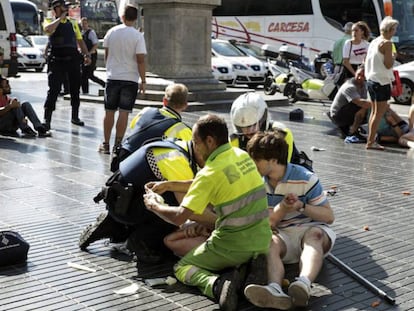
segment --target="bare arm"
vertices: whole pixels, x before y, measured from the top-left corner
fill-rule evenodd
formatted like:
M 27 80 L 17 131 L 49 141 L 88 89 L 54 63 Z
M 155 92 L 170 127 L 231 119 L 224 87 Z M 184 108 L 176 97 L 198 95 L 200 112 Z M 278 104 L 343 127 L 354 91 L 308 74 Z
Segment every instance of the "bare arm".
M 184 207 L 180 206 L 170 206 L 163 203 L 158 202 L 156 198 L 150 193 L 144 195 L 144 202 L 148 210 L 152 211 L 162 219 L 167 222 L 175 225 L 180 226 L 185 223 L 185 221 L 192 217 L 193 213 L 192 211 Z
M 366 109 L 370 108 L 371 102 L 369 100 L 360 98 L 356 98 L 352 100 L 353 103 L 358 106 L 362 108 Z
M 414 97 L 412 100 L 412 104 L 409 111 L 408 118 L 409 128 L 412 129 L 413 129 L 414 123 Z
M 20 103 L 16 100 L 18 99 L 12 99 L 14 100 L 9 100 L 8 104 L 5 106 L 0 108 L 0 116 L 4 116 L 5 115 L 13 109 L 20 107 Z
M 44 27 L 44 31 L 49 35 L 55 32 L 56 28 L 58 27 L 60 22 L 66 17 L 68 13 L 66 12 L 62 12 L 61 16 L 57 18 L 53 21 Z
M 386 40 L 379 46 L 379 50 L 384 56 L 384 64 L 387 69 L 388 69 L 392 68 L 394 63 L 394 59 L 392 51 L 392 42 L 388 40 Z
M 139 93 L 145 94 L 146 84 L 146 80 L 145 76 L 146 72 L 145 63 L 145 54 L 136 54 L 136 58 L 138 69 L 139 74 L 141 79 L 140 90 L 139 88 Z
M 158 194 L 162 194 L 167 191 L 186 193 L 188 190 L 192 182 L 192 180 L 185 180 L 181 181 L 166 181 L 150 182 L 145 185 L 145 189 L 150 189 L 154 192 Z
M 278 223 L 282 220 L 287 213 L 295 212 L 303 207 L 303 203 L 298 199 L 297 195 L 293 194 L 288 194 L 279 204 L 274 207 L 269 216 L 270 223 L 272 228 L 277 227 Z M 328 201 L 325 205 L 318 205 L 318 206 L 305 203 L 305 208 L 303 212 L 304 215 L 311 218 L 311 219 L 329 224 L 333 223 L 334 219 L 333 211 Z
M 80 39 L 78 40 L 77 41 L 79 46 L 81 50 L 83 55 L 84 55 L 84 61 L 85 65 L 87 65 L 91 63 L 91 58 L 89 52 L 85 43 L 83 40 L 84 39 Z

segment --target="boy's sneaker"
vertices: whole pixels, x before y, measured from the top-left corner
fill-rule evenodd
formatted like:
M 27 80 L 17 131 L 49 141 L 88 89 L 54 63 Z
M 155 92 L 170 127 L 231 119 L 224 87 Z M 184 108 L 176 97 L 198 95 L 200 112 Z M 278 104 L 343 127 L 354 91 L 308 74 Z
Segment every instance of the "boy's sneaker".
M 105 154 L 110 154 L 110 148 L 109 143 L 107 143 L 103 142 L 98 148 L 98 152 Z
M 295 282 L 291 283 L 288 289 L 288 293 L 291 298 L 294 305 L 300 307 L 304 307 L 308 305 L 308 300 L 309 302 L 311 287 L 299 278 L 295 281 Z
M 251 284 L 245 288 L 244 293 L 247 299 L 254 305 L 263 308 L 270 308 L 282 310 L 287 310 L 291 308 L 292 304 L 291 297 L 287 295 L 282 291 L 280 291 L 272 286 L 267 285 L 265 286 L 255 284 Z
M 30 127 L 29 126 L 25 128 L 22 131 L 23 134 L 23 138 L 29 138 L 36 137 L 37 133 Z
M 224 273 L 218 277 L 213 286 L 213 294 L 220 306 L 220 310 L 233 311 L 237 311 L 238 297 L 238 293 L 242 285 L 243 281 L 239 271 L 237 269 L 233 269 L 232 271 Z

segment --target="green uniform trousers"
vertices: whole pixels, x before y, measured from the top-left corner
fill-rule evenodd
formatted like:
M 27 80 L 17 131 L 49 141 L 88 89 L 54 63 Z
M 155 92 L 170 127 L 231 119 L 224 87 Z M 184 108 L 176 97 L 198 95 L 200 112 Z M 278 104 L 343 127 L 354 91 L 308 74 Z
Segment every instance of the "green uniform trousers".
M 197 286 L 203 294 L 214 299 L 213 288 L 214 283 L 218 277 L 217 271 L 218 272 L 226 268 L 236 267 L 247 262 L 252 258 L 261 253 L 267 253 L 268 249 L 261 251 L 263 252 L 251 251 L 235 251 L 221 246 L 219 247 L 215 245 L 209 240 L 195 248 L 181 259 L 174 267 L 175 275 L 182 283 L 192 286 Z

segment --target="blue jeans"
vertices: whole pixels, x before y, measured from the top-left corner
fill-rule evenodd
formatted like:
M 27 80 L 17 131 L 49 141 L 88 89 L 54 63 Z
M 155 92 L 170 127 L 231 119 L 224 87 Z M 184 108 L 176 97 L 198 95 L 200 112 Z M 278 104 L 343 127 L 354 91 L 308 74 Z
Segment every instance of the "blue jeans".
M 24 121 L 25 117 L 27 117 L 33 125 L 36 130 L 42 125 L 36 113 L 33 108 L 29 102 L 23 102 L 19 108 L 12 109 L 5 115 L 0 118 L 0 131 L 5 132 L 11 132 L 16 131 L 18 127 L 22 130 L 28 126 Z

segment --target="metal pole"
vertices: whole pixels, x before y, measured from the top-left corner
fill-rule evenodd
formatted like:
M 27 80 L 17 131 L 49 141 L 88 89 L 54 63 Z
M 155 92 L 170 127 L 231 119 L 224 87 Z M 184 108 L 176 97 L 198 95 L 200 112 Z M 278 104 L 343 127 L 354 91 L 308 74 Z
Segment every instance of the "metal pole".
M 374 293 L 378 295 L 391 305 L 395 305 L 395 299 L 387 295 L 387 294 L 372 283 L 363 277 L 358 273 L 343 262 L 332 254 L 330 253 L 329 253 L 326 258 L 335 265 L 355 279 Z

